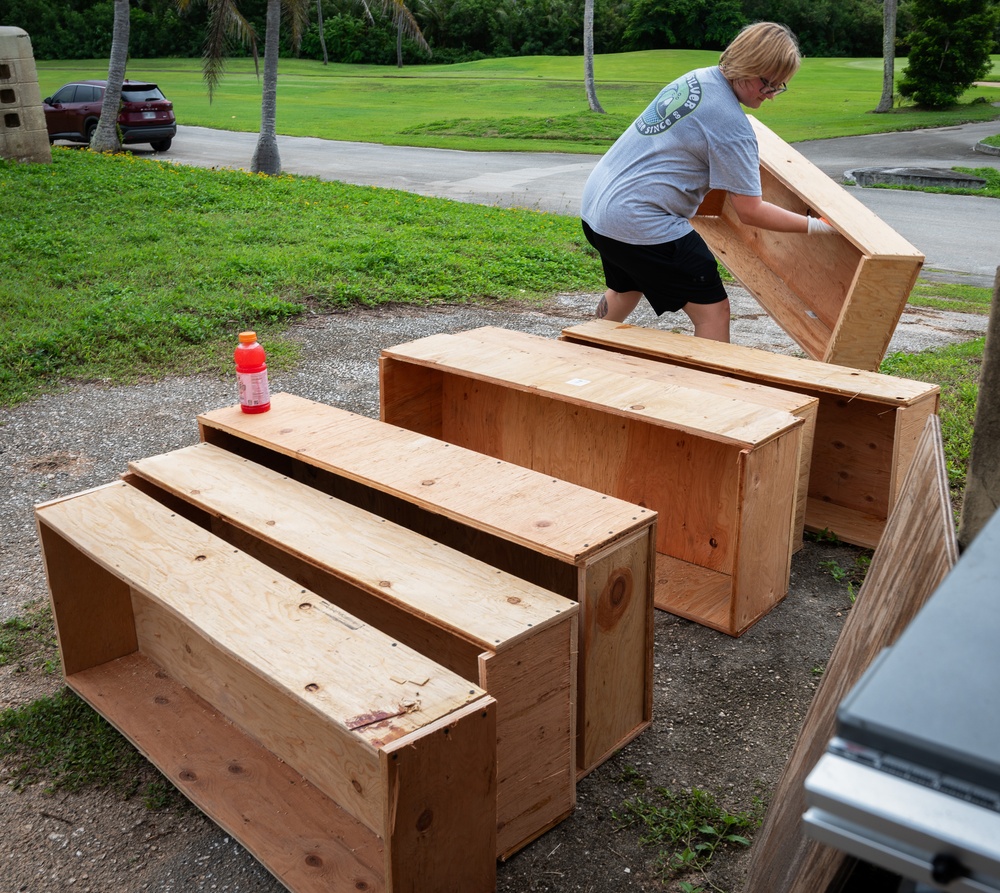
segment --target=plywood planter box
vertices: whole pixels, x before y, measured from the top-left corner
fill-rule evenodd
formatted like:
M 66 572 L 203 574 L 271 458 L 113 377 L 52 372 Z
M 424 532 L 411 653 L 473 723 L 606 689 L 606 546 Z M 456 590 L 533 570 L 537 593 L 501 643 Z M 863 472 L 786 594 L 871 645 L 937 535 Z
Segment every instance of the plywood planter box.
M 726 192 L 714 191 L 707 196 L 692 223 L 721 262 L 811 359 L 867 370 L 878 370 L 925 257 L 877 216 L 754 117 L 750 118 L 759 143 L 763 199 L 790 210 L 825 217 L 839 232 L 834 236 L 812 236 L 796 233 L 777 233 L 746 226 L 739 221 Z
M 576 760 L 578 776 L 585 775 L 643 731 L 652 719 L 653 621 L 653 585 L 656 512 L 547 475 L 393 425 L 289 394 L 277 393 L 267 414 L 247 415 L 234 405 L 202 414 L 198 419 L 203 440 L 394 522 L 576 602 L 579 606 Z
M 817 398 L 819 408 L 811 454 L 805 528 L 814 531 L 831 531 L 841 540 L 868 548 L 876 548 L 900 493 L 900 489 L 927 419 L 938 412 L 940 392 L 939 386 L 795 357 L 789 357 L 743 346 L 725 344 L 665 331 L 599 320 L 563 329 L 562 338 L 578 343 L 760 383 Z
M 496 703 L 482 689 L 320 598 L 123 482 L 37 507 L 36 513 L 66 683 L 137 746 L 179 790 L 252 853 L 293 893 L 377 891 L 494 891 L 495 885 Z
M 575 764 L 576 604 L 432 540 L 208 443 L 130 463 L 130 482 L 341 609 L 485 689 L 497 702 L 497 856 L 509 855 L 569 815 L 575 805 Z
M 554 358 L 539 350 L 507 346 L 471 333 L 438 335 L 383 350 L 380 359 L 381 409 L 383 420 L 569 481 L 658 511 L 656 606 L 737 636 L 787 595 L 803 420 L 784 412 L 694 390 L 611 371 L 582 351 L 579 360 Z

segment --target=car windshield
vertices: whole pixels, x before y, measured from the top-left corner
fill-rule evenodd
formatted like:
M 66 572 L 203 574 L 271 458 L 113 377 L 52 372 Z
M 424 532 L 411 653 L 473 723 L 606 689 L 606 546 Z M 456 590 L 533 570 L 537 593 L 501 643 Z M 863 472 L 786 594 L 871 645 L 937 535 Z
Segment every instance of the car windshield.
M 144 85 L 123 85 L 121 97 L 123 101 L 130 102 L 143 102 L 160 101 L 165 99 L 165 97 L 156 85 L 142 84 Z

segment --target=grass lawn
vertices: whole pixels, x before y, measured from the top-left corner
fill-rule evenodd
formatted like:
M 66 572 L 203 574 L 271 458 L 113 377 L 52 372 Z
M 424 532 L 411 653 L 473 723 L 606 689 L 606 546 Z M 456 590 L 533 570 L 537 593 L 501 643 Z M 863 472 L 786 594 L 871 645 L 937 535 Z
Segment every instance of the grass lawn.
M 602 153 L 666 83 L 691 68 L 717 64 L 718 52 L 663 50 L 598 56 L 594 61 L 598 95 L 607 115 L 589 112 L 583 86 L 581 57 L 526 57 L 447 65 L 408 66 L 402 69 L 282 59 L 279 64 L 277 131 L 287 135 L 469 150 L 540 151 Z M 933 113 L 902 106 L 885 115 L 872 114 L 881 93 L 882 59 L 819 59 L 806 59 L 787 92 L 754 113 L 788 142 L 999 119 L 1000 87 L 972 87 L 954 110 Z M 208 99 L 197 59 L 130 60 L 128 77 L 154 79 L 173 101 L 180 123 L 255 133 L 259 129 L 261 84 L 250 59 L 232 59 L 212 102 Z M 107 60 L 84 61 L 37 62 L 43 98 L 72 78 L 105 78 Z M 1000 83 L 1000 55 L 994 58 L 994 78 Z M 904 70 L 906 60 L 897 60 L 897 72 Z

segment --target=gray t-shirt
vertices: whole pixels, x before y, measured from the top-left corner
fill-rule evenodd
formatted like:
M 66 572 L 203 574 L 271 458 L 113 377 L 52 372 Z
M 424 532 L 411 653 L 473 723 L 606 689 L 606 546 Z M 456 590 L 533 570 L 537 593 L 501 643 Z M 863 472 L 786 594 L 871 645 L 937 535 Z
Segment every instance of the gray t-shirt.
M 761 195 L 758 147 L 754 131 L 731 86 L 717 66 L 689 72 L 667 85 L 595 166 L 584 188 L 581 216 L 593 230 L 605 236 L 632 244 L 656 244 L 681 238 L 692 230 L 690 222 L 708 191 L 718 189 L 744 195 Z

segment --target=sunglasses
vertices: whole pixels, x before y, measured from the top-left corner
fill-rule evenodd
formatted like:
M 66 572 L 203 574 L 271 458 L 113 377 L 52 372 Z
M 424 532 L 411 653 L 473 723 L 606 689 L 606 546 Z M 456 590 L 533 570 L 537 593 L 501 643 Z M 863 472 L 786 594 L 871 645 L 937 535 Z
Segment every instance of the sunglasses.
M 787 91 L 787 84 L 783 82 L 779 84 L 773 84 L 765 78 L 758 76 L 763 86 L 759 91 L 761 95 L 768 96 L 775 96 Z

